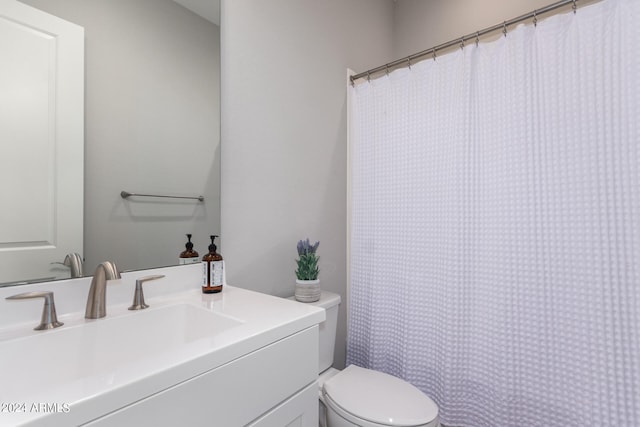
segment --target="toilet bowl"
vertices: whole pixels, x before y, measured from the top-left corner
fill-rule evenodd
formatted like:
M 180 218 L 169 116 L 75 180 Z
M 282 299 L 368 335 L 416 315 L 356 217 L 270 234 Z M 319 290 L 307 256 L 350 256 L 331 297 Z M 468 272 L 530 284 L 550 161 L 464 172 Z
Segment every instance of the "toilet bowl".
M 320 427 L 388 427 L 393 426 L 416 427 L 440 427 L 437 404 L 414 386 L 403 380 L 388 374 L 352 365 L 341 371 L 332 368 L 337 323 L 338 307 L 341 300 L 339 295 L 322 290 L 320 301 L 309 303 L 326 309 L 326 321 L 320 324 L 319 361 L 319 382 Z
M 438 407 L 431 399 L 414 386 L 403 380 L 387 374 L 359 367 L 354 365 L 350 365 L 338 374 L 324 382 L 322 391 L 326 408 L 327 427 L 347 427 L 352 426 L 371 427 L 394 426 L 439 427 Z

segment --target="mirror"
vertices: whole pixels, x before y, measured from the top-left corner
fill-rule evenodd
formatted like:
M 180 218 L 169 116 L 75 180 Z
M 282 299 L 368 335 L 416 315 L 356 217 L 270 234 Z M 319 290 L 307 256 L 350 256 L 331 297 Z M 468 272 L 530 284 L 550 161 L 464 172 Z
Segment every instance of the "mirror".
M 179 264 L 179 254 L 185 247 L 187 233 L 193 235 L 194 249 L 204 256 L 211 235 L 220 232 L 220 26 L 202 17 L 219 21 L 219 3 L 208 0 L 20 0 L 25 4 L 83 27 L 85 32 L 84 157 L 84 248 L 78 250 L 84 258 L 84 275 L 91 275 L 98 264 L 107 260 L 115 262 L 119 270 L 142 269 Z M 69 278 L 70 268 L 59 264 L 65 259 L 32 259 L 50 265 L 57 278 Z M 121 198 L 121 191 L 153 195 L 202 196 L 204 200 L 176 198 L 138 197 Z M 7 272 L 0 271 L 0 283 L 6 282 Z M 28 268 L 21 277 L 32 279 Z M 0 227 L 11 227 L 4 222 Z

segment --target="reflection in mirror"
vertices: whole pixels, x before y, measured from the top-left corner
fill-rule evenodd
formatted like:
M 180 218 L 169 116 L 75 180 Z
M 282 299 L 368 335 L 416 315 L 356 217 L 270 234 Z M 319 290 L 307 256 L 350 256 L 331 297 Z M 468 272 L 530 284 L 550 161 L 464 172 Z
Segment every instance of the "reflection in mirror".
M 197 0 L 20 0 L 25 4 L 83 27 L 85 32 L 84 193 L 84 248 L 69 250 L 66 254 L 80 253 L 84 259 L 84 270 L 88 275 L 103 261 L 114 261 L 122 271 L 178 264 L 187 239 L 185 234 L 191 233 L 195 251 L 205 253 L 209 234 L 219 234 L 220 128 L 219 78 L 220 74 L 219 26 L 181 5 L 178 1 L 202 14 Z M 120 197 L 122 190 L 134 193 L 203 196 L 204 200 Z M 31 260 L 44 262 L 69 278 L 70 267 L 54 263 L 65 263 L 65 256 L 55 259 Z M 33 279 L 28 268 L 20 278 Z M 0 282 L 7 282 L 5 272 L 0 271 Z M 3 221 L 0 227 L 12 227 Z
M 21 281 L 25 279 L 42 281 L 57 276 L 58 267 L 50 260 L 62 260 L 69 251 L 82 251 L 83 239 L 83 194 L 84 32 L 81 27 L 17 2 L 1 2 L 0 7 L 0 55 L 3 65 L 0 69 L 0 145 L 0 193 L 5 204 L 0 213 L 0 269 L 3 282 Z

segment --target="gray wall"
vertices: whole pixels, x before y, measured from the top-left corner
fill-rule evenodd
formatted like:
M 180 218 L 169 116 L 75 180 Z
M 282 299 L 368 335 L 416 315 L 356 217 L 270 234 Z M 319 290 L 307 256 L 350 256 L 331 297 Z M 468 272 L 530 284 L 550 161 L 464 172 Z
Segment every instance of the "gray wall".
M 346 172 L 347 168 L 346 87 L 346 68 L 363 69 L 391 59 L 393 4 L 390 0 L 223 0 L 221 20 L 222 72 L 222 253 L 227 263 L 227 279 L 231 284 L 280 296 L 292 295 L 294 291 L 296 247 L 297 240 L 308 237 L 319 242 L 321 288 L 346 296 Z M 344 366 L 346 329 L 345 304 L 341 305 L 335 365 Z
M 85 241 L 86 273 L 91 274 L 97 264 L 107 259 L 116 261 L 119 269 L 126 269 L 175 264 L 186 240 L 185 233 L 193 232 L 197 251 L 204 252 L 208 244 L 208 235 L 219 233 L 219 150 L 219 28 L 170 0 L 23 0 L 23 2 L 84 27 L 86 40 L 85 169 Z M 201 194 L 207 198 L 204 204 L 147 199 L 124 201 L 118 196 L 121 190 L 144 193 Z

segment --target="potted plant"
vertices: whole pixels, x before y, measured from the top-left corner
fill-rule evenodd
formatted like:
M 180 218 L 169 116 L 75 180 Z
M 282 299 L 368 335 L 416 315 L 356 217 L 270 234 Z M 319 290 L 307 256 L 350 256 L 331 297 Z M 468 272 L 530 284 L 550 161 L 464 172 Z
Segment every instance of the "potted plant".
M 297 245 L 297 249 L 299 258 L 296 261 L 297 265 L 296 274 L 296 280 L 295 297 L 297 301 L 304 302 L 314 302 L 320 300 L 320 282 L 318 278 L 319 273 L 319 269 L 318 265 L 319 257 L 316 252 L 320 242 L 311 245 L 308 238 L 305 240 L 300 240 Z

